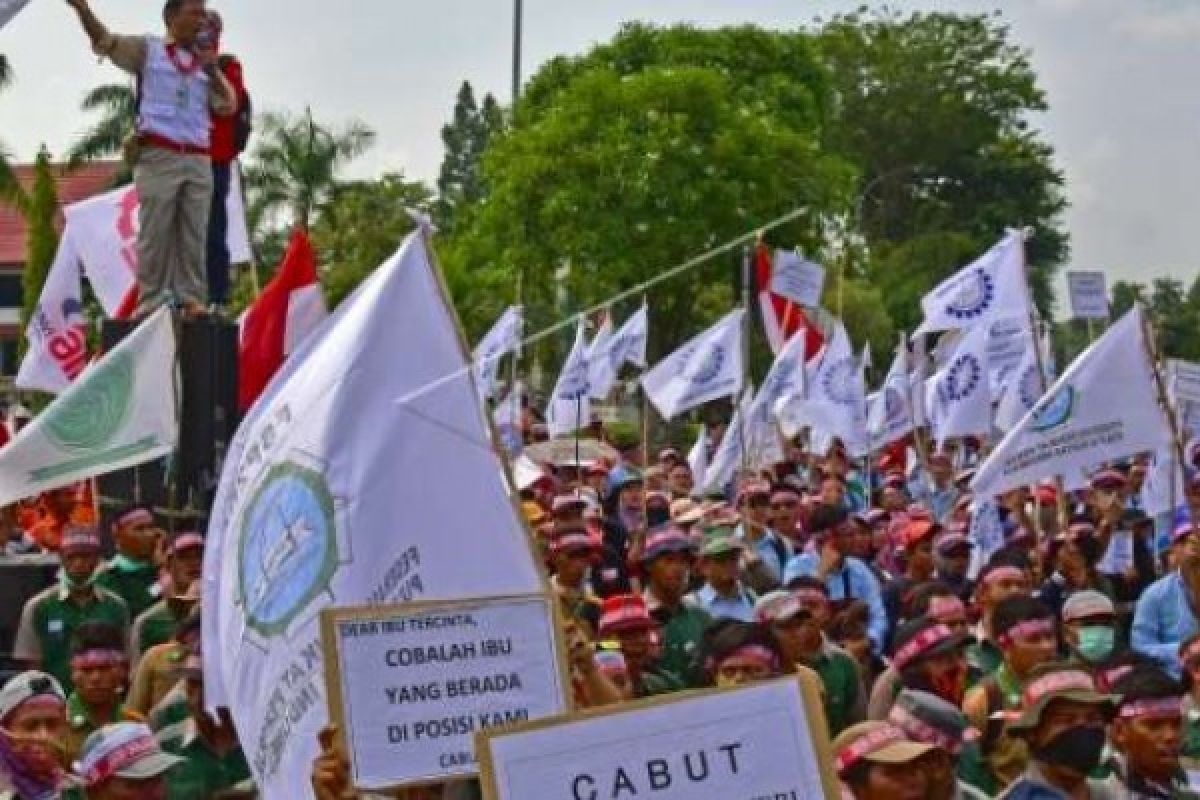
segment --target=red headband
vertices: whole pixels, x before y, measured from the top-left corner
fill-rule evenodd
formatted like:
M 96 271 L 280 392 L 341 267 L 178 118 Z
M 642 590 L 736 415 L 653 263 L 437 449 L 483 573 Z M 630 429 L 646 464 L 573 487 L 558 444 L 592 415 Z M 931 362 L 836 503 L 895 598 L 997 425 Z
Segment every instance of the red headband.
M 941 622 L 945 622 L 945 616 L 960 614 L 965 615 L 966 610 L 965 606 L 958 597 L 948 596 L 938 596 L 930 599 L 928 607 L 928 612 L 929 616 Z
M 987 572 L 983 579 L 985 585 L 1004 579 L 1025 579 L 1025 573 L 1019 568 L 1012 566 L 1003 566 Z
M 1033 705 L 1042 697 L 1053 692 L 1074 690 L 1095 691 L 1095 685 L 1093 679 L 1085 672 L 1077 670 L 1064 670 L 1051 673 L 1035 680 L 1028 685 L 1023 694 L 1024 703 L 1027 708 Z
M 32 696 L 17 705 L 13 710 L 22 709 L 33 709 L 38 708 L 56 711 L 63 709 L 65 706 L 65 701 L 57 695 L 49 693 L 41 693 Z
M 1055 626 L 1053 621 L 1049 619 L 1034 619 L 1019 623 L 998 636 L 996 641 L 1001 645 L 1010 645 L 1017 640 L 1024 640 L 1036 635 L 1055 632 Z
M 145 509 L 139 508 L 130 510 L 116 519 L 117 526 L 122 526 L 136 522 L 153 522 L 153 515 Z
M 127 766 L 140 760 L 146 756 L 158 753 L 160 749 L 155 736 L 150 735 L 139 737 L 130 741 L 107 754 L 88 767 L 81 776 L 87 786 L 94 786 L 108 779 Z
M 835 768 L 839 775 L 848 770 L 863 758 L 896 743 L 906 741 L 904 733 L 898 728 L 889 724 L 854 740 L 837 752 L 835 759 Z
M 896 651 L 893 657 L 893 666 L 898 670 L 902 669 L 927 650 L 949 639 L 954 635 L 950 628 L 943 624 L 937 624 L 922 631 Z
M 740 647 L 721 660 L 723 662 L 736 657 L 748 660 L 773 670 L 778 669 L 778 657 L 775 652 L 765 646 L 752 644 Z
M 75 654 L 71 659 L 71 667 L 80 669 L 121 665 L 125 664 L 127 660 L 126 654 L 120 650 L 97 649 L 90 649 Z
M 806 606 L 810 604 L 817 605 L 824 607 L 828 601 L 827 596 L 820 590 L 813 588 L 802 588 L 796 590 L 792 593 L 796 600 L 802 605 Z
M 917 740 L 940 747 L 955 756 L 960 752 L 962 743 L 943 731 L 936 728 L 914 715 L 898 704 L 893 706 L 889 713 L 887 721 L 894 724 Z
M 1167 698 L 1150 698 L 1134 701 L 1121 705 L 1116 716 L 1125 719 L 1152 717 L 1156 718 L 1180 716 L 1182 712 L 1182 702 L 1180 697 L 1171 697 Z

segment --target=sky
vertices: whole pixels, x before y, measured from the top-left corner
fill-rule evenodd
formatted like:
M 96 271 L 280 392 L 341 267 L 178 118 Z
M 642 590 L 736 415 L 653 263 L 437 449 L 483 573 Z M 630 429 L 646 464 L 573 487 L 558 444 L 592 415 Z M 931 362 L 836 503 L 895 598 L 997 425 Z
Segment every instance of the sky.
M 1104 270 L 1111 281 L 1171 275 L 1191 284 L 1200 264 L 1190 239 L 1200 214 L 1200 96 L 1195 87 L 1200 65 L 1200 0 L 953 0 L 949 2 L 891 2 L 902 10 L 1002 11 L 1016 42 L 1029 49 L 1051 109 L 1032 120 L 1056 149 L 1058 165 L 1065 171 L 1070 208 L 1064 218 L 1073 243 L 1068 269 Z M 512 0 L 341 0 L 209 0 L 226 18 L 225 48 L 242 58 L 256 110 L 300 110 L 309 105 L 320 121 L 336 125 L 357 118 L 378 132 L 377 145 L 351 171 L 356 178 L 392 171 L 433 182 L 441 160 L 440 128 L 450 116 L 457 88 L 463 79 L 507 103 L 511 82 Z M 31 158 L 41 143 L 60 154 L 86 125 L 77 105 L 87 88 L 123 77 L 91 54 L 72 12 L 62 0 L 34 0 L 0 35 L 0 52 L 6 53 L 16 72 L 16 86 L 0 95 L 0 140 L 21 159 Z M 524 0 L 523 73 L 527 76 L 554 54 L 577 53 L 611 37 L 623 21 L 686 22 L 707 26 L 748 22 L 779 29 L 795 28 L 832 13 L 853 10 L 860 3 L 791 0 Z M 92 0 L 93 9 L 114 31 L 158 31 L 160 0 Z

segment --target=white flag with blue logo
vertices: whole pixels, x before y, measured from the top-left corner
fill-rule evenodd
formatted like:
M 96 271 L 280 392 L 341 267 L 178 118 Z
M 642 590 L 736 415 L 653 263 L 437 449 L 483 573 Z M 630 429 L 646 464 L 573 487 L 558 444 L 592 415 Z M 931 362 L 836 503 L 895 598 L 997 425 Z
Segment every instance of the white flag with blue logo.
M 1155 449 L 1170 438 L 1166 416 L 1160 405 L 1140 311 L 1136 306 L 1082 353 L 1007 435 L 980 466 L 971 484 L 977 496 L 986 498 L 1057 475 L 1070 476 L 1095 465 Z
M 590 417 L 590 393 L 588 351 L 584 322 L 580 319 L 573 346 L 563 366 L 546 409 L 546 423 L 550 437 L 566 435 L 586 426 Z
M 622 365 L 629 363 L 639 367 L 645 367 L 648 332 L 648 309 L 644 304 L 639 310 L 629 317 L 619 330 L 612 332 L 611 318 L 607 318 L 588 349 L 587 355 L 590 373 L 591 397 L 598 399 L 606 397 L 615 383 Z
M 913 335 L 964 328 L 979 324 L 990 323 L 999 318 L 1029 318 L 1030 302 L 1025 276 L 1024 235 L 1019 231 L 1009 231 L 1002 239 L 982 256 L 944 281 L 922 299 L 923 321 Z
M 523 325 L 523 308 L 519 306 L 510 306 L 501 316 L 476 347 L 473 354 L 476 373 L 476 382 L 482 397 L 492 397 L 495 393 L 500 362 L 505 355 L 518 349 L 522 337 Z
M 866 410 L 866 391 L 862 367 L 858 356 L 854 351 L 844 326 L 840 320 L 835 322 L 833 335 L 827 344 L 821 361 L 810 384 L 806 400 L 800 406 L 790 405 L 782 416 L 783 430 L 786 435 L 794 435 L 799 425 L 808 424 L 812 429 L 814 441 L 826 441 L 836 436 L 845 444 L 850 455 L 859 456 L 866 454 L 868 447 Z
M 739 308 L 728 314 L 710 328 L 693 338 L 659 363 L 643 376 L 641 383 L 649 399 L 663 418 L 668 420 L 683 412 L 712 400 L 733 395 L 741 390 L 743 381 L 742 325 L 745 311 Z
M 256 783 L 265 800 L 302 800 L 313 797 L 309 776 L 318 748 L 316 735 L 328 722 L 324 658 L 317 619 L 325 608 L 538 593 L 545 590 L 522 521 L 513 504 L 454 317 L 421 233 L 415 231 L 290 357 L 240 425 L 228 451 L 211 514 L 203 575 L 203 655 L 207 703 L 229 707 Z M 470 772 L 469 763 L 446 771 Z
M 908 362 L 908 352 L 905 343 L 901 341 L 896 350 L 896 355 L 880 389 L 876 394 L 869 414 L 868 425 L 872 438 L 877 446 L 885 446 L 903 437 L 913 430 L 913 403 Z
M 687 456 L 687 463 L 692 474 L 694 487 L 693 494 L 699 495 L 704 487 L 700 484 L 704 482 L 708 468 L 709 454 L 710 445 L 707 426 L 702 424 L 696 439 Z
M 1052 382 L 1052 374 L 1043 375 L 1039 370 L 1037 353 L 1033 350 L 1033 337 L 1026 331 L 1025 336 L 1026 346 L 1024 354 L 1016 369 L 1009 373 L 1004 383 L 1003 391 L 995 412 L 995 425 L 1002 433 L 1011 430 L 1036 404 L 1041 397 L 1044 389 Z
M 970 435 L 988 435 L 991 431 L 991 405 L 987 358 L 989 326 L 980 325 L 967 330 L 941 367 L 926 386 L 926 404 L 934 434 L 940 444 L 949 438 Z

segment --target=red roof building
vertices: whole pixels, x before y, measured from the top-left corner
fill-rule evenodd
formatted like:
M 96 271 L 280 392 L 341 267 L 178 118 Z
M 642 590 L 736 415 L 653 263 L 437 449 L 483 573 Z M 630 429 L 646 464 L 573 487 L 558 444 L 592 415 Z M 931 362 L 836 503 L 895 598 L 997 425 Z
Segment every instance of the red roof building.
M 19 316 L 23 298 L 23 277 L 26 252 L 26 227 L 24 219 L 15 208 L 0 201 L 0 375 L 8 376 L 15 375 L 17 346 L 20 337 Z M 58 198 L 60 207 L 72 204 L 104 192 L 112 187 L 122 165 L 117 160 L 88 163 L 69 172 L 62 165 L 55 165 Z M 32 165 L 18 165 L 13 168 L 18 180 L 26 189 L 32 188 L 35 170 Z

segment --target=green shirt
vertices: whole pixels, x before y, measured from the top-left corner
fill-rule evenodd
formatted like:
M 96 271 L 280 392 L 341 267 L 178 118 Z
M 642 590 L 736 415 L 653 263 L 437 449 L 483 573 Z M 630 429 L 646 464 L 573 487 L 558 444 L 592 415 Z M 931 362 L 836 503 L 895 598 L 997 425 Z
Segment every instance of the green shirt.
M 63 586 L 53 586 L 39 593 L 28 601 L 23 611 L 13 652 L 14 657 L 39 663 L 42 670 L 54 676 L 68 693 L 72 690 L 70 663 L 71 640 L 79 625 L 87 621 L 102 621 L 116 626 L 123 632 L 127 631 L 130 619 L 126 605 L 120 597 L 102 588 L 94 588 L 88 595 L 72 597 Z
M 824 708 L 829 728 L 830 737 L 836 737 L 841 731 L 865 717 L 865 706 L 861 681 L 857 664 L 851 656 L 841 649 L 825 641 L 816 658 L 805 663 L 819 675 L 824 689 Z
M 190 711 L 182 681 L 166 694 L 153 708 L 147 716 L 147 723 L 151 730 L 162 737 L 167 738 L 181 735 L 177 732 L 190 718 Z
M 164 599 L 151 606 L 135 619 L 131 634 L 132 649 L 139 657 L 152 647 L 169 641 L 174 634 L 176 628 L 181 620 L 172 609 L 172 604 Z M 178 603 L 176 607 L 186 609 L 185 605 Z
M 705 630 L 712 623 L 712 617 L 705 611 L 682 604 L 672 612 L 659 604 L 648 590 L 646 599 L 652 617 L 660 624 L 663 643 L 663 653 L 658 665 L 663 670 L 678 676 L 687 686 L 699 685 L 697 673 L 697 652 Z
M 140 562 L 118 555 L 108 562 L 97 577 L 97 584 L 117 594 L 127 603 L 131 620 L 135 619 L 151 606 L 159 601 L 161 594 L 158 568 L 151 562 Z
M 177 736 L 160 736 L 160 744 L 164 751 L 185 760 L 167 774 L 167 796 L 172 800 L 209 800 L 216 793 L 229 789 L 251 777 L 251 773 L 241 748 L 236 746 L 223 755 L 216 754 L 199 734 L 194 721 L 190 720 Z
M 979 638 L 976 644 L 970 645 L 966 651 L 967 664 L 981 677 L 994 673 L 1003 661 L 1003 654 L 992 642 L 985 638 Z
M 68 727 L 66 743 L 67 754 L 72 761 L 78 758 L 84 743 L 90 735 L 102 726 L 124 721 L 140 721 L 139 717 L 131 713 L 127 713 L 121 705 L 116 706 L 110 718 L 93 721 L 91 711 L 84 700 L 75 691 L 67 697 L 66 712 Z

